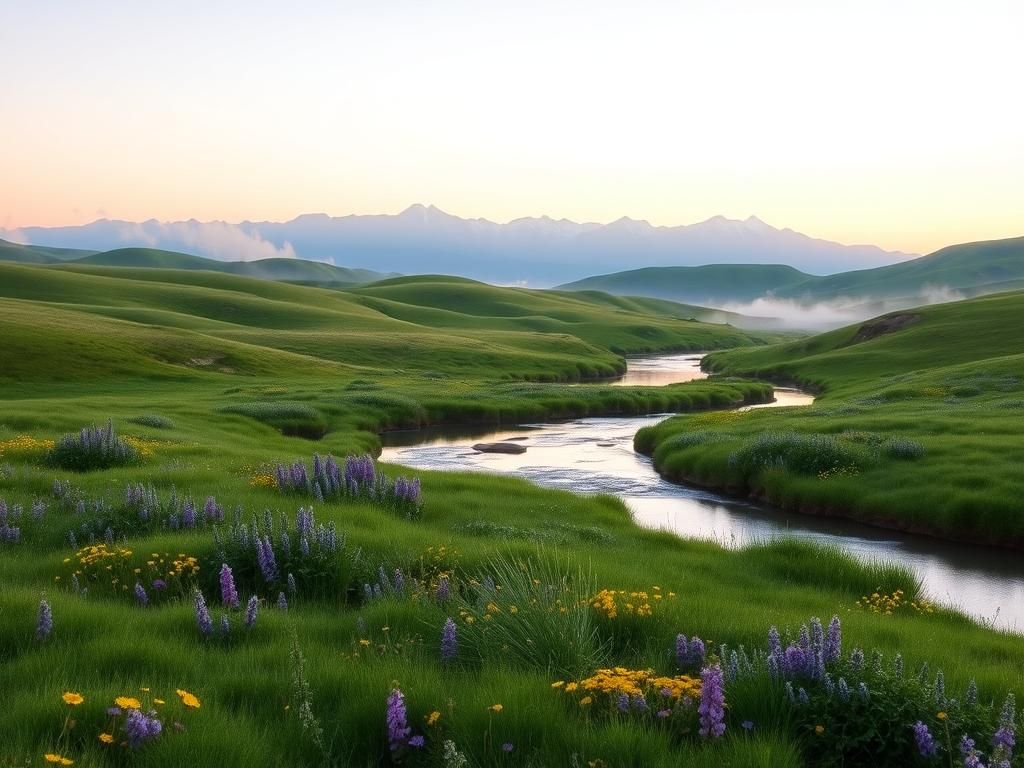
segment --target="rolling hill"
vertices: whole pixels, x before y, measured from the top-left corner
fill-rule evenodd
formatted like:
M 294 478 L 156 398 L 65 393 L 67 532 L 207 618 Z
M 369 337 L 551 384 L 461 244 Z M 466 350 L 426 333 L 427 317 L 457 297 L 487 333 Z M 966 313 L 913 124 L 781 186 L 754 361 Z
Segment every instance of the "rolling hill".
M 622 368 L 621 354 L 644 351 L 721 348 L 768 341 L 768 337 L 691 319 L 686 307 L 672 313 L 665 302 L 654 311 L 643 301 L 494 287 L 455 277 L 394 278 L 363 289 L 341 290 L 285 283 L 195 269 L 127 268 L 78 263 L 56 267 L 0 263 L 0 333 L 5 339 L 5 361 L 0 381 L 69 380 L 131 370 L 169 377 L 264 375 L 275 369 L 348 377 L 361 370 L 423 370 L 534 378 L 554 380 L 613 375 Z M 171 262 L 188 263 L 189 258 L 174 254 Z
M 953 245 L 925 256 L 896 264 L 823 276 L 810 275 L 783 265 L 712 265 L 701 267 L 654 267 L 591 277 L 560 286 L 564 290 L 600 290 L 619 295 L 645 296 L 710 305 L 745 303 L 761 297 L 788 299 L 802 303 L 826 302 L 842 300 L 849 304 L 870 304 L 882 301 L 897 302 L 903 306 L 926 303 L 931 294 L 942 293 L 969 296 L 1019 288 L 1024 280 L 1024 237 Z
M 213 271 L 262 279 L 325 285 L 344 286 L 372 282 L 390 276 L 376 271 L 338 267 L 328 263 L 290 258 L 276 257 L 246 261 L 223 261 L 190 254 L 151 248 L 121 248 L 99 252 L 11 243 L 0 239 L 0 261 L 9 261 L 21 263 L 150 268 Z

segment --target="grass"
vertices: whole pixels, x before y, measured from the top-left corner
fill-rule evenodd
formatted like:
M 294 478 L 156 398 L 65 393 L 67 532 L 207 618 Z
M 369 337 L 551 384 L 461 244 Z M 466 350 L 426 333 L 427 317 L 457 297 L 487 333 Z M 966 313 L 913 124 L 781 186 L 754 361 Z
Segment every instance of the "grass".
M 710 355 L 707 363 L 716 370 L 802 384 L 822 394 L 811 408 L 763 410 L 740 414 L 712 414 L 672 419 L 637 435 L 636 445 L 653 456 L 662 475 L 745 494 L 756 494 L 779 506 L 814 513 L 838 514 L 901 529 L 1004 546 L 1024 547 L 1024 516 L 1021 505 L 1024 482 L 1018 470 L 1024 460 L 1024 411 L 1016 406 L 1024 395 L 1024 342 L 1013 320 L 1024 310 L 1024 294 L 1016 292 L 911 310 L 807 339 L 758 350 Z
M 384 703 L 396 683 L 406 695 L 410 726 L 428 737 L 429 755 L 411 755 L 406 764 L 441 765 L 441 743 L 450 738 L 474 765 L 804 765 L 815 762 L 816 744 L 794 721 L 782 695 L 758 679 L 727 689 L 727 738 L 712 744 L 654 722 L 595 715 L 550 687 L 559 671 L 586 674 L 599 662 L 675 674 L 671 660 L 676 633 L 699 634 L 712 646 L 763 648 L 770 625 L 792 633 L 811 616 L 842 615 L 846 645 L 903 653 L 909 669 L 925 661 L 944 672 L 948 690 L 962 691 L 975 678 L 985 703 L 1024 692 L 1024 661 L 1019 638 L 980 627 L 954 611 L 875 613 L 855 606 L 875 590 L 917 596 L 917 582 L 905 568 L 864 564 L 839 551 L 783 539 L 736 550 L 639 528 L 618 499 L 547 490 L 513 478 L 467 473 L 416 472 L 424 487 L 421 515 L 410 520 L 371 498 L 349 497 L 314 503 L 318 525 L 334 524 L 345 543 L 337 560 L 296 560 L 297 593 L 281 580 L 266 582 L 248 549 L 225 546 L 211 526 L 123 528 L 114 545 L 131 551 L 126 582 L 77 593 L 70 587 L 76 552 L 67 539 L 102 510 L 122 512 L 128 484 L 152 485 L 162 498 L 215 499 L 230 520 L 294 515 L 312 499 L 280 493 L 264 480 L 276 463 L 376 450 L 380 428 L 470 421 L 501 422 L 569 415 L 695 408 L 709 435 L 733 418 L 719 409 L 765 397 L 764 384 L 742 380 L 699 382 L 659 389 L 529 382 L 524 378 L 576 378 L 621 367 L 619 355 L 598 341 L 601 317 L 616 345 L 653 343 L 636 329 L 655 328 L 673 348 L 753 340 L 735 332 L 580 300 L 541 296 L 524 317 L 511 306 L 532 296 L 460 286 L 470 296 L 461 313 L 437 314 L 422 285 L 397 300 L 199 273 L 2 267 L 0 321 L 11 356 L 0 391 L 0 498 L 26 510 L 19 543 L 0 546 L 0 687 L 5 693 L 5 717 L 0 720 L 0 765 L 41 764 L 42 754 L 58 749 L 81 765 L 389 765 Z M 251 593 L 263 600 L 255 627 L 246 631 L 237 612 L 228 639 L 201 637 L 187 596 L 137 605 L 130 574 L 187 556 L 197 558 L 199 584 L 219 623 L 217 575 L 226 557 L 234 562 L 243 605 Z M 44 463 L 50 440 L 110 417 L 120 437 L 142 447 L 138 464 L 87 472 L 67 472 Z M 167 721 L 183 725 L 134 754 L 99 742 L 106 707 L 119 695 L 163 698 Z M 579 605 L 579 596 L 605 588 L 665 595 L 646 616 L 621 625 Z M 463 647 L 454 665 L 438 659 L 441 626 L 461 608 L 496 631 L 462 632 Z M 344 343 L 321 355 L 290 349 L 297 326 L 328 341 L 342 335 L 367 357 L 358 365 L 344 359 Z M 406 591 L 367 601 L 358 585 L 378 581 L 380 569 L 403 572 Z M 488 323 L 514 325 L 561 306 L 554 331 L 479 327 Z M 52 607 L 55 628 L 45 643 L 35 640 L 36 614 L 43 594 Z M 420 338 L 425 354 L 396 362 L 391 348 Z M 447 605 L 431 597 L 443 572 L 455 594 Z M 202 708 L 186 711 L 176 699 L 177 688 L 197 694 Z M 924 456 L 893 460 L 914 467 L 931 459 L 935 447 L 923 438 Z M 404 307 L 404 320 L 384 315 L 365 301 Z M 80 691 L 86 701 L 72 711 L 60 699 L 64 691 Z M 408 318 L 422 312 L 456 325 L 415 324 Z M 380 341 L 376 359 L 357 339 L 362 332 Z M 231 337 L 257 331 L 269 335 L 267 345 Z M 295 425 L 324 427 L 315 443 Z M 27 511 L 40 500 L 49 507 L 37 521 Z M 279 590 L 287 593 L 288 612 L 274 608 Z M 76 725 L 59 736 L 70 710 Z M 565 599 L 544 589 L 564 584 Z M 748 718 L 758 724 L 749 734 L 739 724 Z M 423 718 L 441 712 L 433 727 Z

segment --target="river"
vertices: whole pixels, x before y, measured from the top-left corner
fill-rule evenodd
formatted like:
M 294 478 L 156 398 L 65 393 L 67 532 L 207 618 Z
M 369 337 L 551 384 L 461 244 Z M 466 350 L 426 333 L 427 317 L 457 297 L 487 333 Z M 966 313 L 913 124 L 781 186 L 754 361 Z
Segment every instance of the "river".
M 928 598 L 953 607 L 1004 630 L 1024 632 L 1024 559 L 1017 553 L 959 544 L 927 537 L 897 533 L 849 521 L 788 513 L 763 505 L 727 498 L 718 494 L 664 481 L 655 471 L 649 459 L 633 450 L 633 437 L 638 430 L 667 418 L 668 414 L 642 417 L 596 417 L 549 424 L 526 424 L 504 429 L 420 430 L 384 433 L 382 460 L 421 469 L 495 472 L 520 476 L 539 485 L 585 493 L 608 493 L 622 497 L 639 525 L 669 530 L 681 536 L 712 539 L 731 547 L 783 535 L 836 545 L 861 558 L 896 561 L 910 567 L 922 580 Z M 657 386 L 707 377 L 700 369 L 700 353 L 631 359 L 626 373 L 616 384 Z M 752 407 L 808 406 L 814 396 L 790 388 L 776 388 L 776 402 Z M 494 442 L 513 439 L 527 447 L 526 454 L 477 453 L 471 446 L 478 442 Z

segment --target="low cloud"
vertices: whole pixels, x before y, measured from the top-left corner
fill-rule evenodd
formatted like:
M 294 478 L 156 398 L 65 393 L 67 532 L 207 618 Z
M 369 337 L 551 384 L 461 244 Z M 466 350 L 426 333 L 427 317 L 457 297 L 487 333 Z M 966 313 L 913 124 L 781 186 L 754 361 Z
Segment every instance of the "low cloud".
M 31 244 L 30 240 L 23 230 L 17 229 L 10 230 L 0 230 L 0 238 L 12 243 L 23 245 L 29 245 Z
M 285 242 L 280 247 L 265 239 L 257 233 L 246 232 L 236 225 L 223 222 L 200 222 L 196 221 L 170 222 L 149 221 L 142 223 L 125 224 L 118 230 L 118 237 L 127 245 L 142 245 L 150 247 L 184 251 L 223 261 L 248 261 L 269 258 L 296 258 L 296 254 L 290 242 Z
M 962 293 L 947 286 L 928 286 L 922 287 L 918 294 L 899 298 L 855 297 L 841 297 L 828 301 L 812 302 L 778 298 L 768 295 L 746 303 L 732 302 L 715 305 L 715 308 L 744 315 L 747 319 L 738 324 L 748 328 L 824 331 L 859 322 L 889 312 L 920 306 L 958 301 L 966 298 Z

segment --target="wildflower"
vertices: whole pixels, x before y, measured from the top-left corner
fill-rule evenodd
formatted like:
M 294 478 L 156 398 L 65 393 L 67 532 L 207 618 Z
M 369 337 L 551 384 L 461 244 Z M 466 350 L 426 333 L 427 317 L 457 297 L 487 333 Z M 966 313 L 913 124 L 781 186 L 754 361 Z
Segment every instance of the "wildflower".
M 53 620 L 52 611 L 49 604 L 44 597 L 40 601 L 38 611 L 36 633 L 36 639 L 41 641 L 47 639 L 53 631 Z
M 284 612 L 288 611 L 288 602 L 286 596 L 284 592 L 279 592 L 277 600 L 276 605 L 278 609 Z
M 162 723 L 158 718 L 144 713 L 138 709 L 133 709 L 128 715 L 125 721 L 124 728 L 128 743 L 133 748 L 138 748 L 160 736 L 163 729 Z
M 424 747 L 425 743 L 425 736 L 418 734 L 409 738 L 408 745 L 414 748 L 420 748 Z
M 944 721 L 948 718 L 948 714 L 943 711 L 939 711 L 936 716 L 940 721 Z
M 196 590 L 194 594 L 194 608 L 195 616 L 198 628 L 201 634 L 208 637 L 212 634 L 213 628 L 212 620 L 204 597 L 200 591 Z
M 246 612 L 245 624 L 247 629 L 251 629 L 254 625 L 257 618 L 259 601 L 257 596 L 253 595 L 249 599 Z
M 630 705 L 629 695 L 623 692 L 618 694 L 616 701 L 616 707 L 620 712 L 625 713 L 629 711 Z
M 700 735 L 713 738 L 721 737 L 725 733 L 724 710 L 725 703 L 724 692 L 724 687 L 721 668 L 716 664 L 703 668 L 701 677 L 702 681 L 700 703 L 698 710 L 700 718 Z
M 441 713 L 436 710 L 424 717 L 428 726 L 433 726 L 437 723 L 441 716 Z
M 122 709 L 139 709 L 141 705 L 140 701 L 133 697 L 122 696 L 115 699 L 115 704 Z
M 580 706 L 587 706 L 593 703 L 593 698 L 589 695 L 582 698 L 579 702 Z M 496 710 L 499 711 L 501 710 Z
M 293 597 L 297 594 L 297 585 L 295 577 L 292 573 L 288 573 L 286 581 L 287 581 L 287 585 L 288 591 Z
M 565 685 L 564 681 L 558 681 L 551 683 L 550 687 L 554 689 L 560 688 Z
M 397 751 L 407 744 L 411 731 L 407 723 L 407 712 L 403 694 L 398 688 L 393 688 L 388 697 L 386 711 L 386 722 L 388 733 L 389 744 L 391 751 Z
M 448 601 L 450 597 L 450 584 L 447 576 L 440 576 L 435 592 L 435 596 L 438 602 L 442 602 L 443 603 Z
M 507 753 L 511 753 L 514 749 L 514 744 L 507 742 L 502 745 L 502 750 Z
M 493 713 L 500 713 L 503 709 L 503 704 L 497 703 L 488 707 L 489 711 Z
M 120 717 L 123 713 L 119 707 L 113 706 L 107 708 L 106 712 L 108 716 L 115 717 Z
M 136 582 L 134 592 L 137 603 L 141 606 L 147 606 L 149 601 L 147 593 L 141 583 Z
M 913 726 L 913 730 L 919 753 L 923 757 L 929 757 L 934 756 L 937 752 L 937 745 L 926 724 L 919 720 Z
M 664 719 L 671 715 L 671 710 L 663 709 L 656 712 L 656 716 L 659 718 Z
M 825 663 L 830 663 L 838 660 L 841 655 L 841 649 L 842 637 L 840 620 L 838 616 L 833 616 L 831 620 L 824 641 L 823 654 Z
M 220 583 L 222 599 L 222 603 L 226 608 L 235 609 L 240 606 L 239 599 L 233 575 L 232 570 L 228 564 L 223 563 L 220 573 Z
M 74 761 L 55 753 L 48 753 L 43 756 L 45 760 L 50 763 L 62 765 L 72 765 Z
M 457 655 L 458 650 L 457 631 L 456 625 L 452 618 L 448 617 L 442 629 L 440 651 L 441 661 L 446 663 L 454 660 Z
M 201 706 L 200 700 L 193 694 L 187 691 L 179 689 L 175 691 L 179 697 L 183 705 L 190 708 L 197 709 Z
M 754 722 L 750 720 L 746 720 L 741 723 L 741 727 L 745 730 L 749 732 L 754 729 Z
M 109 733 L 99 733 L 98 738 L 101 742 L 105 744 L 109 744 L 113 743 L 114 739 L 113 735 Z
M 819 724 L 817 726 L 816 724 L 814 730 L 817 735 L 822 735 L 825 731 L 825 729 L 823 725 Z
M 220 620 L 220 631 L 222 636 L 227 637 L 230 633 L 230 621 L 227 613 L 222 613 Z

